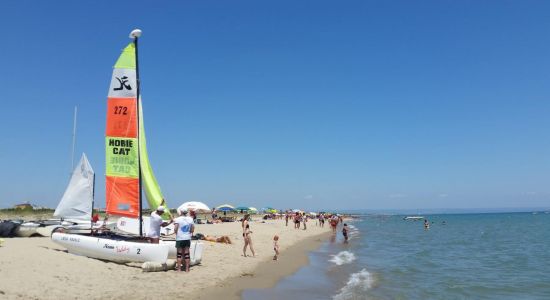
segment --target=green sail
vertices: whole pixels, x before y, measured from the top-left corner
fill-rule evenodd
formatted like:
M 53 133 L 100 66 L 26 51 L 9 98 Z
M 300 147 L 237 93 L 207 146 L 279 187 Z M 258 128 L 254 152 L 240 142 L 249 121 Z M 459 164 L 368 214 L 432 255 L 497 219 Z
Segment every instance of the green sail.
M 121 69 L 131 69 L 135 70 L 136 66 L 135 45 L 132 41 L 125 48 L 115 64 L 114 68 Z
M 167 205 L 165 201 L 158 183 L 153 172 L 148 156 L 146 144 L 146 140 L 144 126 L 143 112 L 142 108 L 141 97 L 139 100 L 139 139 L 140 163 L 142 179 L 142 184 L 150 209 L 155 209 L 159 206 L 163 206 L 167 208 Z M 163 216 L 165 217 L 169 217 L 170 213 L 168 209 L 166 209 L 166 212 Z

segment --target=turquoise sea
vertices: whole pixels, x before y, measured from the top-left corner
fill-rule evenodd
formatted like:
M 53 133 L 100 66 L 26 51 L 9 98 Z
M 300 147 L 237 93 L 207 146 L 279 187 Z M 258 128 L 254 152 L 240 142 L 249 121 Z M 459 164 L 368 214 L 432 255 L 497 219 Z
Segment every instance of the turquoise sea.
M 550 214 L 546 212 L 532 213 L 457 214 L 424 215 L 431 224 L 430 229 L 425 231 L 422 221 L 403 220 L 403 215 L 361 215 L 359 219 L 349 223 L 353 226 L 349 244 L 343 243 L 340 231 L 319 249 L 310 253 L 310 264 L 302 268 L 296 273 L 283 279 L 273 289 L 257 290 L 248 290 L 243 293 L 244 300 L 269 299 L 550 299 Z

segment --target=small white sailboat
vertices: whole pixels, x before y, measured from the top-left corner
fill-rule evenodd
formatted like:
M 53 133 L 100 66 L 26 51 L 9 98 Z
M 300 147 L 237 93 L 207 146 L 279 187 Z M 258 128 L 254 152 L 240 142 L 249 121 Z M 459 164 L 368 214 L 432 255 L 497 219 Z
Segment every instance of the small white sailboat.
M 106 133 L 106 209 L 108 214 L 121 216 L 133 221 L 138 235 L 129 235 L 117 234 L 110 232 L 86 234 L 75 234 L 54 231 L 51 236 L 52 241 L 65 247 L 71 253 L 88 257 L 118 262 L 164 262 L 169 258 L 176 258 L 175 241 L 162 241 L 158 244 L 152 244 L 143 234 L 143 226 L 138 226 L 143 223 L 142 208 L 142 187 L 145 192 L 150 207 L 166 206 L 148 159 L 139 89 L 139 78 L 137 54 L 137 46 L 138 38 L 141 34 L 141 30 L 133 30 L 130 36 L 134 40 L 123 51 L 115 65 L 109 91 Z M 192 241 L 191 246 L 191 264 L 201 263 L 203 247 L 202 242 Z
M 68 185 L 54 213 L 54 217 L 58 217 L 58 219 L 52 219 L 26 222 L 22 223 L 16 231 L 16 235 L 21 237 L 40 236 L 50 236 L 53 230 L 59 227 L 63 227 L 69 232 L 77 233 L 80 232 L 89 232 L 93 228 L 91 221 L 93 208 L 94 186 L 94 172 L 85 154 L 83 153 L 80 161 L 74 170 Z M 114 228 L 114 223 L 109 225 Z

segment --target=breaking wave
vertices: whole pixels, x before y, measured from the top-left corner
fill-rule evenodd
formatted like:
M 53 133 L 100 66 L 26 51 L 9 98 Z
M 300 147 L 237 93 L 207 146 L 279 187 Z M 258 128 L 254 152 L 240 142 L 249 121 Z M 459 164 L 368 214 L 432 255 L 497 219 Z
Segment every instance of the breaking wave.
M 359 234 L 360 236 L 360 232 L 357 228 L 353 227 L 354 228 L 350 228 L 349 234 L 348 234 L 349 236 L 349 240 L 358 238 Z
M 341 289 L 337 295 L 333 296 L 334 300 L 362 299 L 366 299 L 365 293 L 373 286 L 374 280 L 373 276 L 365 268 L 360 271 L 351 275 L 348 281 L 345 286 Z
M 356 259 L 355 255 L 351 252 L 347 251 L 342 251 L 337 254 L 338 255 L 333 255 L 331 259 L 329 261 L 339 266 L 341 265 L 348 264 L 355 260 Z

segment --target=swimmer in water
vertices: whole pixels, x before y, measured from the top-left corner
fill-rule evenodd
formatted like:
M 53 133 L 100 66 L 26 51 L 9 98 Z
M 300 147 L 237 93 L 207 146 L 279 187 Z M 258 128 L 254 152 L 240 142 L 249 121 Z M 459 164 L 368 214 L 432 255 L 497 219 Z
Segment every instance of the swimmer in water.
M 348 227 L 346 223 L 344 223 L 342 231 L 342 233 L 344 237 L 344 243 L 348 243 Z

